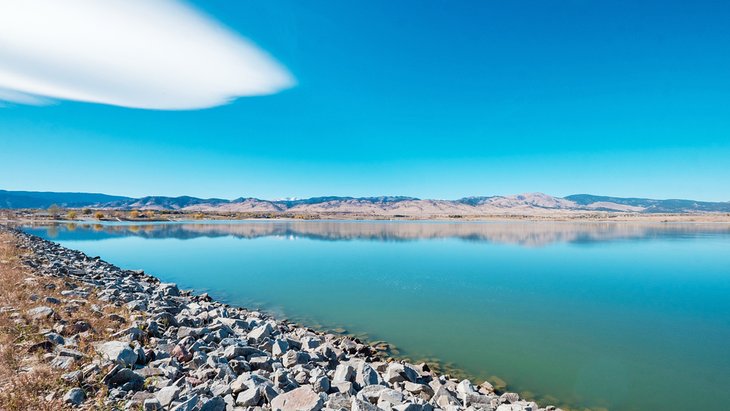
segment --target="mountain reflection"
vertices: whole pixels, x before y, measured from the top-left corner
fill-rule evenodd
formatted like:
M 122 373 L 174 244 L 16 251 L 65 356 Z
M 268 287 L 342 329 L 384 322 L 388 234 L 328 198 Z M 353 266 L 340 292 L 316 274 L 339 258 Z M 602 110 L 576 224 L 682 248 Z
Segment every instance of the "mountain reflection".
M 31 232 L 45 231 L 45 235 L 56 240 L 96 240 L 119 237 L 134 236 L 152 239 L 163 238 L 191 239 L 201 237 L 222 237 L 229 236 L 245 239 L 268 237 L 301 238 L 328 241 L 359 240 L 382 241 L 406 241 L 455 238 L 467 241 L 512 244 L 527 246 L 543 246 L 555 243 L 584 243 L 664 237 L 723 235 L 730 235 L 730 224 L 718 223 L 633 223 L 629 222 L 591 223 L 557 222 L 486 222 L 482 223 L 418 222 L 309 221 L 248 221 L 238 222 L 123 224 L 62 224 L 30 226 L 24 228 Z

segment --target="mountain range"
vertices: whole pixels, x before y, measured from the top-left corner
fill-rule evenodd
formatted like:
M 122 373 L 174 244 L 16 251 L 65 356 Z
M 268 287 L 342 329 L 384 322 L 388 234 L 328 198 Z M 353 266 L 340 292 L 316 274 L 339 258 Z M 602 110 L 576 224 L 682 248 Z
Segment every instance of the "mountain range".
M 528 193 L 515 195 L 467 197 L 456 200 L 438 200 L 399 196 L 365 197 L 317 197 L 305 199 L 268 200 L 242 197 L 232 200 L 213 198 L 206 199 L 187 196 L 175 197 L 151 196 L 138 198 L 92 193 L 77 193 L 14 191 L 0 190 L 0 208 L 17 209 L 26 208 L 43 209 L 53 205 L 66 208 L 82 208 L 135 210 L 170 210 L 194 212 L 234 212 L 288 214 L 345 214 L 395 216 L 467 216 L 486 215 L 562 213 L 601 211 L 605 212 L 656 213 L 730 213 L 730 202 L 708 202 L 678 199 L 625 198 L 580 194 L 558 197 L 540 193 Z

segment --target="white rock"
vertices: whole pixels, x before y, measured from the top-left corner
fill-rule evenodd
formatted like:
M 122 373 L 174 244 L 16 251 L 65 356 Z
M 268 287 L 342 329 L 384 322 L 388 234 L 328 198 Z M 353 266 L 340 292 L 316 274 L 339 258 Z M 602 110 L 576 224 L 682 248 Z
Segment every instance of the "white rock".
M 293 390 L 289 392 L 281 394 L 272 400 L 271 405 L 272 411 L 319 411 L 323 406 L 322 398 L 309 386 L 305 386 Z
M 161 389 L 155 393 L 155 396 L 163 407 L 167 407 L 173 401 L 177 399 L 180 392 L 180 388 L 175 386 L 169 386 Z
M 128 343 L 120 341 L 110 341 L 96 346 L 96 351 L 101 354 L 103 358 L 127 366 L 131 366 L 135 364 L 137 360 L 137 353 L 130 347 Z

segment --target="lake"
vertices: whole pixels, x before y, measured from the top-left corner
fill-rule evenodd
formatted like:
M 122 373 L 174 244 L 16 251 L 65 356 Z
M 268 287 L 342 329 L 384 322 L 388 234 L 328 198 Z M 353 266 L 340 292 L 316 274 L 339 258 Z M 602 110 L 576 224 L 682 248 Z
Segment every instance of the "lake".
M 142 269 L 164 281 L 200 291 L 232 304 L 261 309 L 309 326 L 329 330 L 342 328 L 353 334 L 394 344 L 398 356 L 440 363 L 443 368 L 477 380 L 506 381 L 510 389 L 535 399 L 577 409 L 642 410 L 728 409 L 730 399 L 730 225 L 681 223 L 463 222 L 246 221 L 205 223 L 60 225 L 24 228 L 30 232 L 129 269 Z

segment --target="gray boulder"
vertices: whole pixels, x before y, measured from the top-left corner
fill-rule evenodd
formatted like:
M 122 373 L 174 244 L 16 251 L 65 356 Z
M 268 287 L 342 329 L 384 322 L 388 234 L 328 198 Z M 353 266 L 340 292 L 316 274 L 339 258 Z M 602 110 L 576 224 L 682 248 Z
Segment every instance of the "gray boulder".
M 86 397 L 84 391 L 80 388 L 72 388 L 64 395 L 63 399 L 64 403 L 70 404 L 75 407 L 83 403 Z
M 259 387 L 253 387 L 240 392 L 236 398 L 236 404 L 242 406 L 247 407 L 251 407 L 256 406 L 259 402 L 261 398 L 261 393 Z
M 322 398 L 309 386 L 305 386 L 293 390 L 289 392 L 281 394 L 272 400 L 271 405 L 272 411 L 319 411 L 323 406 Z
M 27 315 L 33 320 L 39 320 L 46 319 L 50 318 L 54 316 L 55 312 L 52 308 L 45 306 L 40 306 L 28 310 Z
M 103 343 L 96 346 L 96 351 L 106 359 L 125 366 L 133 366 L 137 361 L 137 354 L 126 342 L 118 341 L 108 341 L 110 342 Z
M 333 382 L 337 383 L 339 382 L 352 381 L 354 374 L 354 369 L 348 364 L 340 364 L 337 365 L 333 379 Z
M 168 386 L 161 389 L 155 393 L 155 396 L 162 406 L 162 407 L 166 407 L 170 405 L 173 401 L 177 399 L 181 391 L 179 387 L 173 386 Z

